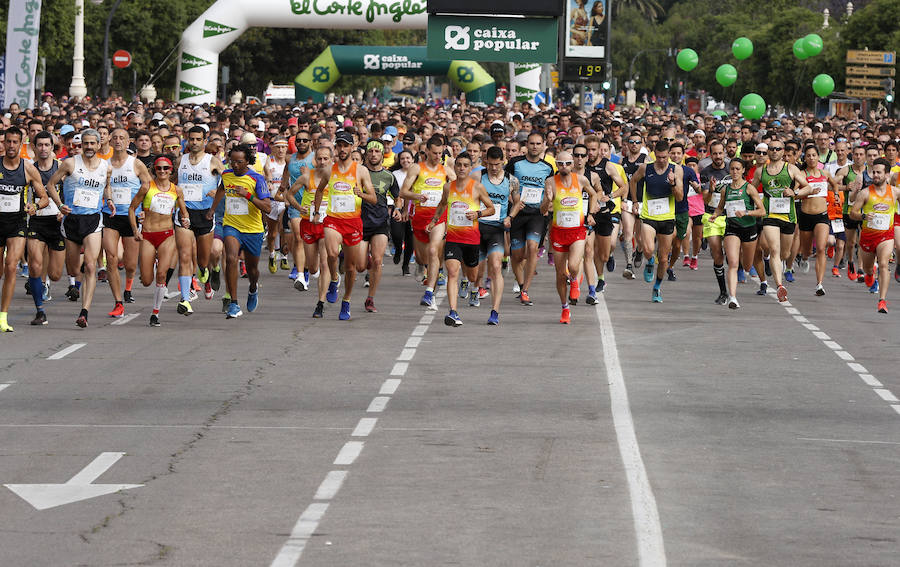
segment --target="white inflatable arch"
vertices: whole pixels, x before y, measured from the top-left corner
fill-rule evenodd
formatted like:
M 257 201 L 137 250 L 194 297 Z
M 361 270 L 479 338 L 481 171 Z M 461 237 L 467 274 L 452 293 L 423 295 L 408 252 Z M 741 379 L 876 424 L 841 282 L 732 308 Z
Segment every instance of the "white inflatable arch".
M 250 27 L 330 29 L 427 29 L 426 0 L 218 0 L 183 32 L 176 76 L 175 97 L 181 103 L 201 104 L 215 102 L 218 78 L 219 54 Z M 291 45 L 284 45 L 283 50 L 291 49 Z

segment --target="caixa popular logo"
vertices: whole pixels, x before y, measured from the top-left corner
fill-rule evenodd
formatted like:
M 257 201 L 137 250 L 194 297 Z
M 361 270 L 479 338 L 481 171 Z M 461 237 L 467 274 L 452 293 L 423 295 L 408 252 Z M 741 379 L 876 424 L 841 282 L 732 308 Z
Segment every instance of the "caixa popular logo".
M 447 25 L 445 29 L 444 37 L 445 41 L 445 49 L 462 51 L 470 49 L 474 51 L 489 50 L 497 51 L 512 50 L 537 51 L 540 47 L 541 42 L 523 40 L 514 29 L 497 27 L 472 29 L 468 26 Z
M 581 199 L 577 197 L 565 197 L 560 200 L 560 204 L 564 207 L 574 207 L 580 203 Z

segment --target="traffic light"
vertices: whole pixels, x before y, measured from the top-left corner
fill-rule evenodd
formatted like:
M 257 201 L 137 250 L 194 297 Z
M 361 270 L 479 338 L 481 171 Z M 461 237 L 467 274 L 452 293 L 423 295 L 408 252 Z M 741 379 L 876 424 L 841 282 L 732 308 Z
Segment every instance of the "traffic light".
M 604 91 L 609 91 L 611 86 L 611 84 L 609 81 L 605 81 L 602 83 L 602 87 Z
M 894 101 L 894 79 L 887 79 L 885 82 L 885 98 L 886 102 L 891 103 Z

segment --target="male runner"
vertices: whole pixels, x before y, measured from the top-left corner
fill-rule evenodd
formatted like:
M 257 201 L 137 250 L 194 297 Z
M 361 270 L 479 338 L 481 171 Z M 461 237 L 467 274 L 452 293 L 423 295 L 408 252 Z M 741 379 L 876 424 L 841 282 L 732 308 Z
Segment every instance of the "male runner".
M 366 312 L 378 312 L 373 301 L 382 275 L 382 262 L 387 245 L 390 230 L 389 221 L 390 213 L 388 205 L 388 196 L 395 200 L 399 195 L 399 187 L 393 174 L 384 167 L 384 147 L 382 141 L 370 140 L 366 146 L 365 161 L 377 199 L 375 205 L 368 202 L 362 202 L 363 240 L 363 257 L 368 259 L 368 270 L 367 281 L 369 290 L 365 305 Z M 399 209 L 394 208 L 393 219 L 398 221 L 401 217 Z
M 856 246 L 858 240 L 860 221 L 854 220 L 849 214 L 852 204 L 850 197 L 852 189 L 858 190 L 869 184 L 864 184 L 864 177 L 868 176 L 867 172 L 866 153 L 865 147 L 858 146 L 852 149 L 852 162 L 837 172 L 835 178 L 841 183 L 844 194 L 843 215 L 844 227 L 846 236 L 845 251 L 845 256 L 847 263 L 847 276 L 850 281 L 856 281 L 858 277 L 857 269 L 858 261 Z
M 289 192 L 294 194 L 295 200 L 301 198 L 305 193 L 298 194 L 292 188 L 297 181 L 307 170 L 315 167 L 315 156 L 311 146 L 311 138 L 308 131 L 302 130 L 296 133 L 294 140 L 297 151 L 289 159 L 281 178 L 281 191 L 288 206 L 287 212 L 291 233 L 293 237 L 291 250 L 294 266 L 289 276 L 294 282 L 295 289 L 306 291 L 309 285 L 309 274 L 304 253 L 305 244 L 300 234 L 299 224 L 301 218 L 309 219 L 308 215 L 301 215 L 299 209 L 293 206 L 293 201 L 287 197 Z M 310 191 L 311 196 L 314 191 Z
M 633 201 L 627 195 L 621 206 L 622 211 L 621 218 L 623 242 L 626 260 L 626 267 L 622 275 L 627 279 L 635 279 L 634 270 L 634 263 L 641 258 L 640 253 L 635 250 L 634 238 L 636 233 L 636 224 L 639 228 L 640 219 L 639 214 L 639 204 Z M 635 130 L 627 136 L 621 163 L 629 180 L 635 173 L 642 163 L 646 162 L 646 154 L 641 152 L 643 140 L 639 132 Z M 637 198 L 642 199 L 642 188 L 639 187 Z M 637 238 L 638 250 L 640 247 L 640 237 Z
M 589 209 L 584 211 L 585 214 L 592 213 L 594 218 L 593 229 L 594 237 L 593 258 L 587 257 L 588 263 L 593 261 L 597 276 L 596 292 L 605 292 L 605 273 L 613 248 L 613 233 L 617 234 L 616 217 L 613 212 L 615 205 L 615 199 L 625 197 L 628 192 L 628 186 L 617 165 L 610 161 L 611 143 L 594 135 L 589 135 L 584 139 L 588 154 L 588 163 L 586 170 L 597 175 L 599 185 L 591 183 L 591 187 L 599 190 L 596 201 L 599 208 L 595 211 Z M 570 297 L 577 300 L 577 280 L 574 290 Z M 590 304 L 596 303 L 596 298 L 586 300 Z M 581 152 L 576 145 L 573 155 Z M 589 189 L 583 186 L 584 191 Z
M 725 259 L 723 245 L 726 226 L 726 216 L 712 217 L 719 204 L 726 188 L 732 181 L 729 171 L 730 160 L 727 160 L 724 144 L 720 141 L 714 140 L 709 145 L 710 163 L 700 171 L 700 178 L 705 206 L 705 212 L 702 218 L 703 230 L 703 236 L 707 240 L 713 263 L 713 268 L 720 292 L 714 303 L 722 305 L 728 302 L 728 296 L 724 263 Z M 742 277 L 742 270 L 739 270 L 738 277 Z

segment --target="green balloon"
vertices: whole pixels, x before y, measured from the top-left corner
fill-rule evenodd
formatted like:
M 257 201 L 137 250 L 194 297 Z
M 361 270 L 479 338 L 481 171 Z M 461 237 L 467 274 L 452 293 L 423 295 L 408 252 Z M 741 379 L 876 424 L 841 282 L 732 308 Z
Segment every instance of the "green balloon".
M 748 38 L 744 37 L 740 37 L 733 42 L 732 51 L 736 59 L 740 60 L 744 60 L 750 57 L 753 52 L 753 42 Z
M 676 58 L 676 61 L 679 68 L 685 71 L 690 71 L 697 67 L 699 58 L 697 52 L 689 48 L 687 49 L 680 50 Z
M 795 41 L 793 45 L 793 52 L 796 58 L 800 60 L 804 60 L 809 57 L 809 55 L 806 50 L 805 38 L 800 38 Z
M 749 93 L 742 98 L 739 104 L 741 113 L 746 119 L 755 120 L 761 118 L 764 114 L 766 110 L 766 105 L 764 99 L 759 95 L 755 93 Z
M 823 51 L 823 39 L 817 34 L 813 34 L 806 35 L 803 39 L 805 51 L 809 57 L 817 56 Z
M 833 78 L 827 74 L 819 74 L 813 79 L 812 84 L 813 89 L 817 96 L 824 98 L 831 94 L 834 90 L 835 84 Z
M 737 71 L 735 67 L 729 64 L 723 64 L 718 67 L 715 74 L 716 80 L 721 86 L 726 87 L 730 86 L 736 82 L 737 78 Z

